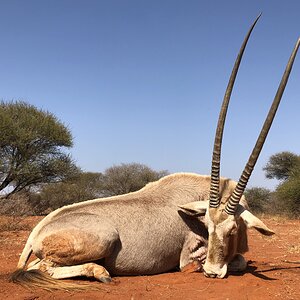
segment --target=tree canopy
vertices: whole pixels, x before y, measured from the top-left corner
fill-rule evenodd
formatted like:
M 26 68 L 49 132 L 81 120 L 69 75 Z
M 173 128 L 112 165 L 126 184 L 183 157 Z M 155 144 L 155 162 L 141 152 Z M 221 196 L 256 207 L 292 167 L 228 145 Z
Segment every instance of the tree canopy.
M 271 179 L 275 178 L 276 179 L 281 180 L 281 182 L 277 187 L 275 191 L 272 195 L 272 206 L 270 206 L 271 210 L 269 211 L 279 214 L 285 214 L 291 217 L 299 217 L 300 211 L 300 156 L 290 152 L 283 152 L 277 153 L 271 156 L 267 164 L 264 169 L 266 173 L 266 177 Z
M 283 152 L 277 153 L 271 156 L 265 167 L 263 169 L 265 172 L 266 178 L 270 179 L 287 180 L 293 171 L 294 173 L 295 171 L 295 166 L 300 165 L 300 156 L 297 155 L 291 152 L 285 151 Z
M 155 181 L 168 174 L 168 171 L 161 171 L 157 172 L 145 165 L 137 163 L 134 163 L 124 164 L 113 166 L 105 170 L 103 175 L 103 179 L 102 194 L 105 196 L 111 196 L 116 195 L 123 194 L 136 191 L 140 189 L 150 182 Z
M 5 102 L 1 101 L 0 107 L 0 191 L 6 190 L 8 196 L 31 186 L 45 183 L 54 182 L 68 178 L 78 173 L 78 169 L 69 155 L 64 152 L 64 149 L 72 147 L 72 136 L 68 128 L 63 124 L 51 113 L 38 109 L 34 106 L 21 101 L 13 102 Z

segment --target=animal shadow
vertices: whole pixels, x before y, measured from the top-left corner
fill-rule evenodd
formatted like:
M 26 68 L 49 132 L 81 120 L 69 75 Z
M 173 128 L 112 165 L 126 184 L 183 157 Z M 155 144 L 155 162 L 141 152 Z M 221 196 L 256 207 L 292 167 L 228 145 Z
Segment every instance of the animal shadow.
M 246 273 L 250 273 L 254 276 L 264 280 L 273 281 L 273 280 L 277 280 L 279 279 L 268 276 L 265 274 L 264 273 L 281 270 L 295 270 L 299 269 L 300 271 L 300 266 L 290 266 L 292 267 L 278 266 L 271 267 L 268 265 L 265 266 L 268 268 L 261 270 L 257 270 L 258 268 L 257 266 L 251 265 L 256 262 L 254 261 L 249 260 L 248 263 L 246 270 L 244 272 L 236 273 L 232 273 L 232 275 L 234 275 L 238 276 Z

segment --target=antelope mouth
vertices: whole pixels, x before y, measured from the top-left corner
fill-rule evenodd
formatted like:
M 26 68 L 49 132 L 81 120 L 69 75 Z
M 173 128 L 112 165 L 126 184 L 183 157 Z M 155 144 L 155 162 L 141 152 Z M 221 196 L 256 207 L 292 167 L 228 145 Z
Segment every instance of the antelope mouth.
M 217 274 L 213 273 L 208 273 L 204 271 L 204 273 L 205 277 L 210 278 L 216 278 L 217 276 Z
M 224 264 L 222 268 L 207 268 L 203 270 L 205 277 L 210 278 L 217 278 L 221 279 L 225 277 L 227 273 L 227 264 Z

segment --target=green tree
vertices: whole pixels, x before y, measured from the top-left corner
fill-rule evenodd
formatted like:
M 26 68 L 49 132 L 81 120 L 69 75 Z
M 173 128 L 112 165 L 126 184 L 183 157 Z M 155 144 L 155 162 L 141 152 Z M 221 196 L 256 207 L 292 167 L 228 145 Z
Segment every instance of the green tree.
M 269 206 L 271 212 L 278 214 L 284 214 L 290 217 L 300 217 L 300 156 L 290 152 L 281 152 L 271 156 L 264 170 L 266 171 L 266 178 L 275 178 L 283 181 L 278 185 L 275 191 L 272 195 L 272 201 L 269 203 L 273 204 Z
M 78 169 L 73 162 L 70 156 L 64 152 L 64 148 L 70 148 L 72 145 L 72 137 L 70 131 L 52 114 L 46 111 L 41 110 L 31 105 L 21 101 L 13 102 L 5 102 L 1 101 L 0 107 L 0 191 L 7 191 L 7 197 L 13 194 L 21 191 L 29 187 L 45 183 L 61 181 L 73 176 L 78 173 Z
M 266 165 L 263 169 L 265 172 L 266 178 L 270 179 L 287 180 L 291 174 L 291 171 L 294 169 L 295 165 L 299 164 L 300 160 L 300 156 L 297 155 L 293 153 L 286 151 L 284 152 L 276 153 L 269 158 L 269 160 Z
M 300 159 L 298 159 L 290 170 L 288 179 L 283 182 L 277 187 L 275 196 L 275 205 L 277 208 L 277 210 L 289 216 L 289 217 L 298 218 L 300 217 Z
M 169 173 L 166 171 L 161 171 L 157 172 L 145 165 L 137 163 L 130 163 L 128 164 L 122 164 L 117 166 L 113 166 L 105 170 L 103 180 L 102 192 L 104 196 L 110 196 L 123 194 L 139 190 L 140 189 L 150 182 L 155 181 Z
M 290 173 L 290 177 L 291 179 L 300 178 L 300 156 L 298 156 L 299 159 L 295 162 L 294 166 L 291 168 Z

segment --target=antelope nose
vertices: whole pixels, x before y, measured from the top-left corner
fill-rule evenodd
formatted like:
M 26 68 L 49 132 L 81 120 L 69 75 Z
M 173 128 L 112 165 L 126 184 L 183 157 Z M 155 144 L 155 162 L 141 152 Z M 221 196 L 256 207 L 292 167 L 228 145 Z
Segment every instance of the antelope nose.
M 227 270 L 227 264 L 225 264 L 220 268 L 219 266 L 205 265 L 204 266 L 204 274 L 206 277 L 213 278 L 224 278 L 226 276 Z

